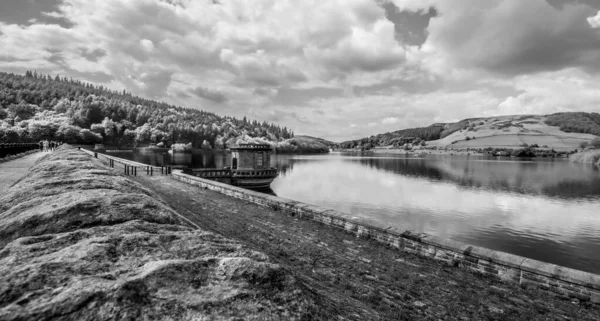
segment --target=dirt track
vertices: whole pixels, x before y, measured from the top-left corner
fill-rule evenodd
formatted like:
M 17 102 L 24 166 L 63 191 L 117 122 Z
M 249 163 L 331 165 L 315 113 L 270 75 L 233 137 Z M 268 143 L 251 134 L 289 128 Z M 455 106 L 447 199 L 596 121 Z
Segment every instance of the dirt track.
M 313 222 L 301 220 L 270 209 L 225 196 L 219 193 L 194 187 L 165 176 L 140 176 L 131 178 L 141 183 L 161 196 L 171 207 L 203 228 L 239 241 L 251 248 L 264 252 L 303 282 L 307 287 L 330 301 L 331 313 L 340 314 L 340 319 L 364 320 L 600 320 L 600 308 L 587 303 L 574 302 L 556 297 L 542 291 L 518 287 L 452 267 L 444 266 L 438 262 L 384 247 L 369 240 L 356 238 L 352 235 Z

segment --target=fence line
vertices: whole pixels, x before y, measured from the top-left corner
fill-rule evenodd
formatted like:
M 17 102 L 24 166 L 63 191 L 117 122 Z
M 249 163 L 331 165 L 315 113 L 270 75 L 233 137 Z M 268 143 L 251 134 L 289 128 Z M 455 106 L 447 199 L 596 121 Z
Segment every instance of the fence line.
M 110 168 L 116 168 L 116 164 L 121 164 L 123 167 L 123 174 L 128 175 L 136 176 L 145 172 L 145 175 L 152 176 L 156 173 L 157 174 L 168 175 L 172 173 L 172 166 L 154 166 L 124 159 L 84 149 L 78 146 L 78 149 L 96 158 L 102 157 L 104 159 L 108 160 Z M 138 172 L 138 168 L 143 169 Z

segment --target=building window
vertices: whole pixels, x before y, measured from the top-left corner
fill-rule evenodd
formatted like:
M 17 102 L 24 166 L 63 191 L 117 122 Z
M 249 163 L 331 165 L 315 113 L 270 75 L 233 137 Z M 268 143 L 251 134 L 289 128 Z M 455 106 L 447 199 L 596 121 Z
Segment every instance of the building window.
M 263 153 L 262 153 L 258 152 L 260 153 L 255 153 L 255 163 L 256 167 L 262 167 L 263 165 Z

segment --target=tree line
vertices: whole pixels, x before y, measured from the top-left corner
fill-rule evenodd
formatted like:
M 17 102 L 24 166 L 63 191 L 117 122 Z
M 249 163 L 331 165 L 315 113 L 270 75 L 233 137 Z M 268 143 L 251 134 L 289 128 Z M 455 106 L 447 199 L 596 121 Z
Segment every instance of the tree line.
M 190 143 L 195 147 L 224 148 L 237 143 L 241 140 L 258 139 L 276 144 L 294 137 L 294 133 L 287 128 L 270 123 L 219 115 L 201 110 L 180 107 L 136 96 L 124 90 L 118 91 L 65 77 L 38 74 L 34 71 L 27 71 L 24 76 L 0 72 L 0 142 L 33 142 L 46 139 L 63 141 L 67 143 L 84 144 L 102 143 L 123 146 L 143 146 L 149 144 L 169 145 L 175 142 L 185 144 Z
M 347 141 L 340 143 L 340 147 L 344 149 L 350 149 L 355 148 L 368 149 L 381 146 L 389 146 L 398 147 L 407 144 L 422 144 L 427 141 L 440 139 L 441 135 L 444 130 L 444 125 L 435 124 L 427 127 L 422 127 L 405 129 L 376 135 L 356 140 Z

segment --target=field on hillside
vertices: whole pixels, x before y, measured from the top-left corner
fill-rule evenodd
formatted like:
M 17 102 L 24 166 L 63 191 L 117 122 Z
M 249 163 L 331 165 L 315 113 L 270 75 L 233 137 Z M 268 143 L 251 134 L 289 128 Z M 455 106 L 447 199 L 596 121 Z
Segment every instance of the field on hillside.
M 427 142 L 428 146 L 446 147 L 453 148 L 483 148 L 487 147 L 502 148 L 518 148 L 525 144 L 531 145 L 536 144 L 541 148 L 545 147 L 549 148 L 553 148 L 558 151 L 568 151 L 578 149 L 581 142 L 589 142 L 597 136 L 590 134 L 562 132 L 558 126 L 550 126 L 545 123 L 547 116 L 533 115 L 520 115 L 516 116 L 506 116 L 487 118 L 478 118 L 465 121 L 463 129 L 458 130 L 441 139 Z

